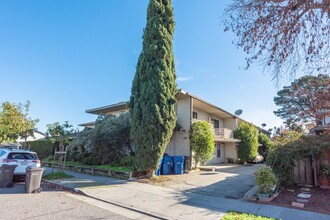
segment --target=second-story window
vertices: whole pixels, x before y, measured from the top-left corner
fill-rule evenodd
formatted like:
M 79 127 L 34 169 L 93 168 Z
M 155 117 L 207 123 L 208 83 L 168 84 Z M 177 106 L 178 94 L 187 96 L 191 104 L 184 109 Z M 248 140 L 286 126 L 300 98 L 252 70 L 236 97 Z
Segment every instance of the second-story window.
M 198 117 L 198 116 L 197 112 L 193 112 L 193 119 L 197 119 Z
M 214 128 L 219 128 L 219 120 L 218 120 L 211 118 L 211 122 L 212 122 Z

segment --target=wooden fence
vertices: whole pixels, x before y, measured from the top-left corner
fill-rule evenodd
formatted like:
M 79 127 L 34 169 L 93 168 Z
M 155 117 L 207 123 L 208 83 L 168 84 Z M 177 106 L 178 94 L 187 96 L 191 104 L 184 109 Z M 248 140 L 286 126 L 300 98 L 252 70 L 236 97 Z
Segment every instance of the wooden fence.
M 318 186 L 318 179 L 319 167 L 320 161 L 314 158 L 306 158 L 306 159 L 295 161 L 294 174 L 294 180 L 296 184 L 307 185 L 314 186 Z

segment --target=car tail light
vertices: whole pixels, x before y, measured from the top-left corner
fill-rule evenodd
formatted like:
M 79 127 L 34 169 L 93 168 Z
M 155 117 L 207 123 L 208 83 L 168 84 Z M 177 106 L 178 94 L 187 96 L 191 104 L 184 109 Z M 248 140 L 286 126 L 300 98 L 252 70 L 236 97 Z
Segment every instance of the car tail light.
M 17 160 L 5 158 L 5 159 L 2 160 L 3 163 L 6 163 L 17 162 Z
M 40 163 L 40 160 L 33 160 L 32 162 L 36 163 Z

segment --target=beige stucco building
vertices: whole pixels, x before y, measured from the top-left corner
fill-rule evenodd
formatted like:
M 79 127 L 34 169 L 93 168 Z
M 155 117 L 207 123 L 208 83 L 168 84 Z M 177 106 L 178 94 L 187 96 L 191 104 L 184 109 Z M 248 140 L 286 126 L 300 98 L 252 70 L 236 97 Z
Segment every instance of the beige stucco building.
M 167 145 L 165 153 L 172 156 L 184 156 L 187 158 L 191 158 L 192 153 L 190 147 L 189 131 L 192 124 L 196 121 L 207 121 L 212 125 L 214 136 L 214 149 L 213 158 L 207 162 L 208 165 L 213 164 L 225 163 L 230 159 L 237 160 L 236 143 L 241 141 L 233 138 L 233 131 L 235 130 L 239 123 L 246 122 L 242 119 L 218 107 L 184 91 L 180 90 L 177 95 L 177 102 L 175 106 L 177 117 L 177 123 L 179 128 L 174 133 L 169 144 Z M 88 113 L 99 115 L 105 115 L 109 114 L 118 115 L 129 111 L 127 102 L 121 102 L 119 103 L 85 111 Z M 81 124 L 80 126 L 92 128 L 95 124 L 91 122 L 89 123 Z

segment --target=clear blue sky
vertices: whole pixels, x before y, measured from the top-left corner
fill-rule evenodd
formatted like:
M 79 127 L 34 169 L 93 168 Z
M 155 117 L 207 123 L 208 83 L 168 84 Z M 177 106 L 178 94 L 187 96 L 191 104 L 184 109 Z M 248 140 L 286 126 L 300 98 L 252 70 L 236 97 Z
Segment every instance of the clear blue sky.
M 0 5 L 0 102 L 25 103 L 27 99 L 31 101 L 30 117 L 40 119 L 37 128 L 41 131 L 46 131 L 46 124 L 68 121 L 76 128 L 78 124 L 95 120 L 96 116 L 85 113 L 85 110 L 128 100 L 130 95 L 132 81 L 138 56 L 141 50 L 143 29 L 146 23 L 146 11 L 148 0 L 58 0 L 54 1 L 34 0 L 1 0 Z M 267 123 L 267 128 L 280 125 L 282 121 L 272 114 L 276 107 L 273 102 L 277 89 L 272 81 L 269 73 L 262 73 L 262 67 L 254 66 L 248 70 L 244 70 L 245 62 L 243 52 L 231 43 L 235 36 L 231 33 L 222 31 L 221 16 L 229 0 L 173 0 L 176 24 L 174 47 L 178 87 L 212 103 L 228 111 L 233 112 L 238 109 L 244 109 L 241 117 L 259 126 L 263 123 Z

